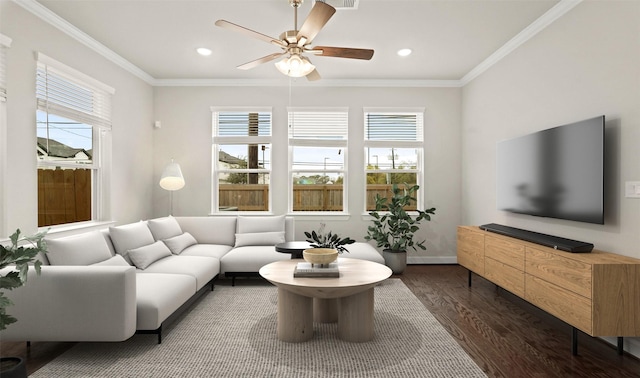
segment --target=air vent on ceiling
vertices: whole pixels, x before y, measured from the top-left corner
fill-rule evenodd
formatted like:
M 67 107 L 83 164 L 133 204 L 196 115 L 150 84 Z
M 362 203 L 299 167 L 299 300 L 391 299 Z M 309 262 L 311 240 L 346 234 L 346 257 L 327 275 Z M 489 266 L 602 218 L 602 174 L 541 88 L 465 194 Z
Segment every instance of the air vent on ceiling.
M 359 0 L 314 0 L 314 3 L 320 1 L 318 2 L 323 2 L 328 4 L 335 8 L 337 10 L 343 10 L 348 9 L 353 10 L 358 8 L 358 6 Z

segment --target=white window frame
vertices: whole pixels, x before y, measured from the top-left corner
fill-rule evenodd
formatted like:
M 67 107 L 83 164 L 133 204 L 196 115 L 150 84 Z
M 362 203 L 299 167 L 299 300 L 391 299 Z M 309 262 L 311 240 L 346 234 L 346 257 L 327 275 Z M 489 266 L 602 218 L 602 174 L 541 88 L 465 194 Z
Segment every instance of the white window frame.
M 368 214 L 366 199 L 367 197 L 367 174 L 374 173 L 416 173 L 416 179 L 420 188 L 417 193 L 416 198 L 418 208 L 423 208 L 425 190 L 423 185 L 424 171 L 424 108 L 390 107 L 365 107 L 363 116 L 364 132 L 363 138 L 364 142 L 364 199 L 364 214 Z M 368 114 L 397 115 L 416 115 L 416 134 L 414 140 L 407 140 L 403 138 L 391 139 L 368 138 L 367 133 L 369 129 L 368 118 Z M 413 148 L 417 150 L 417 165 L 415 169 L 403 169 L 389 170 L 375 169 L 371 170 L 367 169 L 370 162 L 367 155 L 369 148 Z
M 271 164 L 269 169 L 264 168 L 252 169 L 228 169 L 222 170 L 218 169 L 219 153 L 218 145 L 229 145 L 231 144 L 244 145 L 254 144 L 272 146 L 273 124 L 273 114 L 272 107 L 257 106 L 253 107 L 246 107 L 211 107 L 212 115 L 212 163 L 211 180 L 212 184 L 211 203 L 211 214 L 228 214 L 239 213 L 243 214 L 254 213 L 263 215 L 272 213 L 273 200 L 272 177 L 272 171 L 273 165 Z M 268 211 L 219 211 L 219 175 L 222 173 L 253 173 L 266 174 L 269 180 Z M 271 118 L 270 131 L 268 136 L 218 136 L 218 126 L 219 114 L 224 112 L 245 113 L 269 113 Z
M 6 193 L 7 177 L 6 179 L 7 161 L 7 124 L 6 120 L 7 74 L 7 50 L 11 47 L 12 39 L 0 33 L 0 238 L 8 233 L 6 231 L 7 218 Z
M 109 216 L 110 190 L 111 150 L 111 99 L 115 93 L 115 89 L 42 53 L 37 53 L 37 69 L 36 88 L 37 110 L 67 118 L 91 126 L 93 139 L 92 164 L 42 160 L 38 158 L 37 169 L 61 167 L 92 169 L 91 221 L 86 221 L 60 224 L 45 227 L 55 231 L 98 222 L 108 221 Z M 73 101 L 69 102 L 53 93 L 51 95 L 47 87 L 49 74 L 82 89 L 90 94 L 87 99 L 92 103 L 90 108 L 78 106 Z M 65 90 L 59 90 L 57 94 L 64 94 Z
M 288 194 L 288 213 L 295 215 L 309 215 L 314 216 L 343 215 L 348 214 L 348 174 L 347 170 L 348 164 L 348 141 L 349 107 L 287 107 L 288 121 Z M 343 207 L 341 211 L 294 211 L 293 206 L 293 178 L 295 174 L 308 172 L 327 173 L 325 172 L 342 174 L 343 178 Z M 329 169 L 293 169 L 293 147 L 318 147 L 337 148 L 341 149 L 344 163 L 342 169 L 335 168 Z M 326 138 L 319 137 L 314 138 L 305 133 L 295 138 L 295 113 L 324 113 L 332 114 L 343 113 L 344 121 L 344 130 L 340 130 L 340 126 L 336 124 L 337 128 L 327 129 L 331 132 L 325 134 Z M 315 131 L 321 129 L 320 125 L 316 126 L 312 123 L 305 126 Z M 330 130 L 336 130 L 334 133 Z

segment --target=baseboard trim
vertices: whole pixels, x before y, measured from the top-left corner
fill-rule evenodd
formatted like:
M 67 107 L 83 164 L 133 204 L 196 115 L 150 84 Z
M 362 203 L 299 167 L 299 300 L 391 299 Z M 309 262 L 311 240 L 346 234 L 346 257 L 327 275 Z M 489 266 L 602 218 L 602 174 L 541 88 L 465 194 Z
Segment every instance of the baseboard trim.
M 635 357 L 640 358 L 640 338 L 625 337 L 623 345 L 624 350 Z M 602 337 L 603 340 L 611 344 L 615 347 L 617 347 L 617 338 L 613 337 Z
M 457 264 L 457 256 L 407 256 L 407 264 Z

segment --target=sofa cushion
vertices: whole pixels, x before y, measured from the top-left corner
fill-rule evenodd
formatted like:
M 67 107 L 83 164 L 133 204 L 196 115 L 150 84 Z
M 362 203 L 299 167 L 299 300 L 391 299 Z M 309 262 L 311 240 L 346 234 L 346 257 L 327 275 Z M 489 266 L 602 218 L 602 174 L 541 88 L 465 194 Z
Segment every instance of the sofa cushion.
M 118 255 L 114 256 L 109 259 L 96 263 L 95 263 L 91 265 L 98 266 L 131 266 L 126 261 L 121 255 Z
M 285 242 L 285 234 L 284 230 L 279 232 L 268 232 L 246 233 L 236 233 L 235 236 L 236 240 L 235 247 L 248 246 L 274 246 L 277 244 Z
M 291 254 L 276 252 L 274 246 L 243 246 L 231 250 L 220 259 L 221 268 L 221 273 L 234 272 L 258 272 L 261 267 L 272 262 L 291 259 Z
M 109 227 L 109 233 L 116 252 L 124 257 L 127 262 L 132 263 L 128 255 L 128 251 L 134 249 L 147 245 L 153 244 L 155 241 L 151 232 L 145 222 L 138 222 L 130 224 Z
M 167 246 L 161 241 L 157 241 L 152 244 L 129 250 L 128 255 L 131 260 L 137 268 L 141 269 L 145 269 L 155 262 L 166 257 L 171 256 L 171 252 Z
M 233 248 L 232 246 L 221 245 L 215 244 L 196 244 L 186 248 L 181 254 L 181 256 L 199 256 L 215 258 L 219 260 L 221 258 Z
M 155 240 L 163 240 L 171 238 L 182 234 L 183 232 L 179 224 L 174 217 L 168 215 L 168 217 L 153 219 L 148 221 L 147 224 Z
M 376 262 L 381 264 L 385 264 L 384 258 L 380 252 L 372 245 L 368 243 L 364 242 L 357 242 L 345 246 L 349 252 L 342 253 L 339 257 L 347 258 L 351 258 L 371 261 Z
M 184 232 L 188 232 L 201 244 L 215 244 L 231 246 L 235 245 L 236 221 L 236 216 L 211 216 L 209 217 L 197 216 L 191 217 L 175 217 Z
M 215 276 L 219 274 L 220 268 L 220 262 L 216 259 L 207 257 L 193 256 L 173 255 L 157 261 L 144 270 L 140 271 L 140 275 L 148 273 L 169 273 L 179 275 L 188 275 L 196 279 L 196 290 L 199 290 L 212 280 Z
M 54 239 L 46 239 L 48 250 L 47 257 L 51 265 L 89 265 L 106 260 L 112 257 L 110 250 L 104 237 L 98 230 L 77 235 Z
M 285 215 L 280 216 L 238 216 L 237 225 L 237 233 L 249 233 L 272 232 L 285 232 Z
M 197 243 L 196 239 L 189 233 L 185 231 L 185 233 L 163 240 L 163 241 L 167 246 L 172 253 L 177 255 L 181 253 L 184 249 Z
M 155 330 L 172 314 L 193 296 L 196 292 L 196 281 L 192 276 L 175 274 L 163 274 L 154 273 L 150 274 L 136 274 L 136 316 L 137 320 L 136 325 L 136 330 Z

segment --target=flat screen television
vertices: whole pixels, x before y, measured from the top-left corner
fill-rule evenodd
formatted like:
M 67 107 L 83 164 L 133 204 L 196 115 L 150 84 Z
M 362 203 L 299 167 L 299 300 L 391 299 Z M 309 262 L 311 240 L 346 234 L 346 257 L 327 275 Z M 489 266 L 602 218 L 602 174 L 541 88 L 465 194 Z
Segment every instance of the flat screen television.
M 552 128 L 515 138 L 499 142 L 497 146 L 497 209 L 509 212 L 598 224 L 604 224 L 604 154 L 605 116 L 593 118 Z

